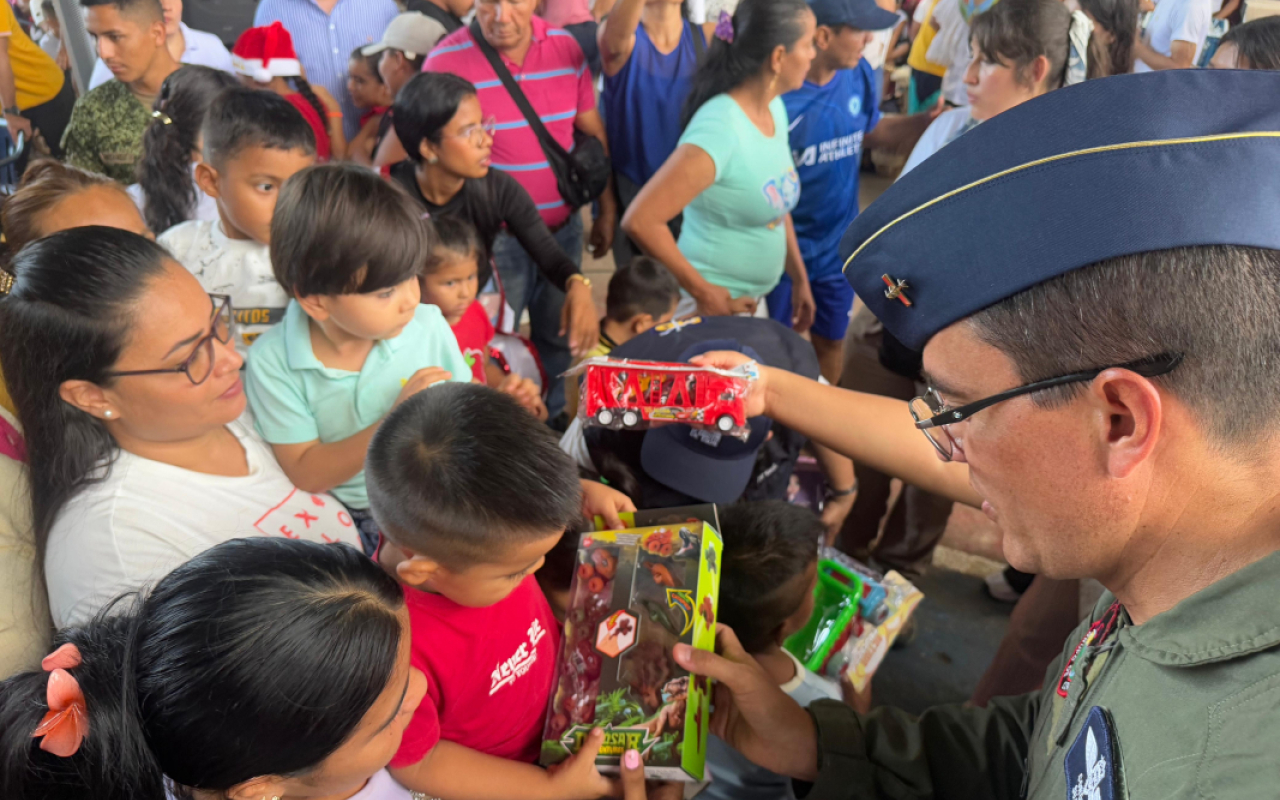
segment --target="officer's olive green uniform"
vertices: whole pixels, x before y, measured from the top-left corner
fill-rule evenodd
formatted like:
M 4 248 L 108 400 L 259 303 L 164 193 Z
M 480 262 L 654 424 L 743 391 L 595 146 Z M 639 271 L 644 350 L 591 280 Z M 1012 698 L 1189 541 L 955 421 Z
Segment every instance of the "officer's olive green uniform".
M 915 717 L 886 707 L 861 716 L 839 703 L 824 701 L 810 707 L 819 730 L 820 776 L 806 800 L 833 798 L 1030 798 L 1038 800 L 1213 798 L 1249 800 L 1280 797 L 1280 555 L 1279 551 L 1214 584 L 1138 627 L 1121 610 L 1109 635 L 1079 648 L 1069 681 L 1063 681 L 1065 665 L 1095 621 L 1104 620 L 1115 599 L 1107 593 L 1047 672 L 1044 689 L 1032 695 L 994 699 L 987 708 L 941 707 Z M 1114 749 L 1103 746 L 1103 731 L 1085 723 L 1096 706 L 1109 716 Z M 1068 778 L 1064 766 L 1070 752 L 1072 764 L 1086 764 Z M 1069 683 L 1065 698 L 1058 693 L 1063 682 Z M 1105 787 L 1113 779 L 1113 796 Z

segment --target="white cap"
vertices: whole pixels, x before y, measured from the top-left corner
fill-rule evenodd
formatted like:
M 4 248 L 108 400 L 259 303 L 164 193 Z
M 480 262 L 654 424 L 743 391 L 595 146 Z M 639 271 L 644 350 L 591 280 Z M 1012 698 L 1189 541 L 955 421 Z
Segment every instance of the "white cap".
M 425 56 L 447 32 L 441 23 L 419 12 L 411 12 L 398 15 L 389 23 L 380 42 L 362 48 L 361 53 L 366 56 L 371 56 L 389 49 L 403 51 L 409 59 Z

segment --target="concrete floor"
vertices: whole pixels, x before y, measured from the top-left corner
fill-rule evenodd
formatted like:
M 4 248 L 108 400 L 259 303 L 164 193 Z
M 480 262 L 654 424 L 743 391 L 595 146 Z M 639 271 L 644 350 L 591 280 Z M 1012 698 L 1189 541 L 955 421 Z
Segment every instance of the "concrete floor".
M 917 713 L 935 704 L 964 702 L 969 697 L 1004 634 L 1012 606 L 992 601 L 982 589 L 982 577 L 1002 567 L 999 532 L 978 510 L 959 506 L 953 513 L 931 569 L 918 583 L 926 598 L 916 610 L 918 634 L 910 646 L 889 652 L 873 682 L 873 702 L 878 705 L 892 705 Z M 612 252 L 597 260 L 584 251 L 582 271 L 593 281 L 593 294 L 600 309 L 604 308 L 608 281 L 615 268 Z M 892 183 L 891 178 L 864 172 L 860 177 L 860 204 L 864 209 Z M 589 231 L 590 219 L 587 213 L 586 223 Z

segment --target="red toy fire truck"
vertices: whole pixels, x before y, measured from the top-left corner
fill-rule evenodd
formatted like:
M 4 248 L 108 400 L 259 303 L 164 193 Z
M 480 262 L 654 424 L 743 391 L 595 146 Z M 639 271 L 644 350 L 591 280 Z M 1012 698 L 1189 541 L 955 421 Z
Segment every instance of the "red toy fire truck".
M 582 371 L 580 414 L 591 423 L 613 429 L 634 429 L 652 421 L 673 421 L 737 436 L 749 433 L 745 412 L 745 401 L 756 373 L 754 363 L 745 364 L 730 370 L 698 367 L 685 363 L 667 363 L 597 357 L 583 362 L 578 369 Z

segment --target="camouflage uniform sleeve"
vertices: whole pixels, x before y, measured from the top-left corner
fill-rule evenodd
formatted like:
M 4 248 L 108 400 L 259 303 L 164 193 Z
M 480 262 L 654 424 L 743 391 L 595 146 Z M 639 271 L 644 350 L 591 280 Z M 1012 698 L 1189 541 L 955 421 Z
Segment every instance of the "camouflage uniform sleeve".
M 820 701 L 808 707 L 817 727 L 819 740 L 819 777 L 805 800 L 842 800 L 855 797 L 885 797 L 939 800 L 980 797 L 995 800 L 1016 800 L 1020 797 L 1033 728 L 1041 705 L 1039 693 L 991 700 L 987 708 L 944 706 L 933 708 L 918 717 L 893 708 L 881 707 L 863 716 L 836 701 Z
M 84 103 L 78 102 L 73 108 L 69 122 L 64 132 L 61 144 L 67 164 L 97 173 L 105 173 L 105 166 L 99 157 L 98 148 L 93 145 L 95 127 L 93 117 L 93 110 Z

